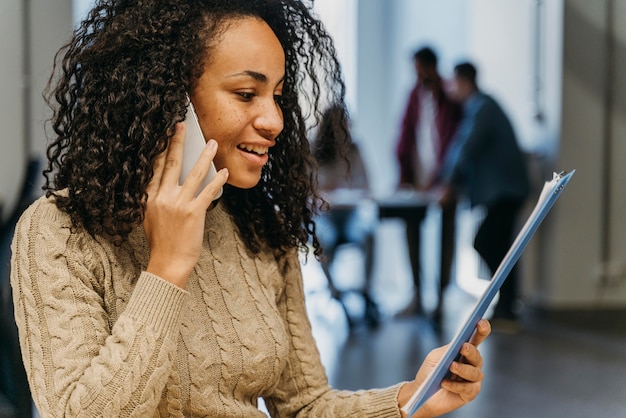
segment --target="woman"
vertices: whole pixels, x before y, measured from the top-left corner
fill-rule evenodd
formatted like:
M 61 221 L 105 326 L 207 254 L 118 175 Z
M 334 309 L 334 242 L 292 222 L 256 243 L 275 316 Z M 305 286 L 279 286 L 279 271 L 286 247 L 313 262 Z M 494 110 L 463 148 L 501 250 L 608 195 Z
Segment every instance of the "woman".
M 258 397 L 263 397 L 272 416 L 401 416 L 399 408 L 407 401 L 441 352 L 431 354 L 415 380 L 384 389 L 354 393 L 334 391 L 328 386 L 306 315 L 298 255 L 310 239 L 319 254 L 312 215 L 320 200 L 314 188 L 313 162 L 306 138 L 308 122 L 303 115 L 311 109 L 315 120 L 319 101 L 343 99 L 343 89 L 332 43 L 306 5 L 297 0 L 150 0 L 102 0 L 90 13 L 63 51 L 60 79 L 51 91 L 57 103 L 52 123 L 57 137 L 48 148 L 47 193 L 22 216 L 13 243 L 12 281 L 23 356 L 36 404 L 42 416 L 178 416 L 245 417 L 264 416 L 257 408 Z M 482 380 L 481 357 L 475 347 L 489 334 L 488 323 L 481 323 L 476 338 L 461 351 L 468 361 L 454 365 L 453 372 L 465 381 L 446 383 L 417 415 L 434 416 L 459 407 L 477 395 Z M 179 185 L 187 96 L 195 106 L 207 144 L 185 183 Z M 198 189 L 213 160 L 219 172 L 208 186 Z M 222 186 L 223 196 L 213 202 Z
M 364 303 L 363 319 L 369 327 L 377 327 L 379 320 L 379 312 L 376 304 L 370 296 L 372 274 L 373 272 L 374 232 L 378 217 L 376 206 L 370 199 L 369 181 L 364 161 L 357 143 L 353 142 L 349 124 L 349 116 L 342 106 L 334 105 L 324 111 L 312 145 L 312 152 L 318 164 L 318 186 L 329 206 L 315 218 L 317 236 L 323 248 L 323 256 L 320 264 L 327 279 L 331 296 L 339 301 L 346 313 L 348 323 L 351 328 L 357 325 L 343 301 L 344 292 L 336 287 L 332 272 L 332 265 L 339 247 L 344 244 L 356 244 L 363 254 L 365 283 L 359 291 Z

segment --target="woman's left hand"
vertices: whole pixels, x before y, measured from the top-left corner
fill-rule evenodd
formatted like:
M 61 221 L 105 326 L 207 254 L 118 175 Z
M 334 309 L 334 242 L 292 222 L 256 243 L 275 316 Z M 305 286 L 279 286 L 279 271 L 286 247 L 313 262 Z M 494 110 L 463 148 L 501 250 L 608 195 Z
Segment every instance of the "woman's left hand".
M 475 399 L 480 392 L 484 376 L 482 371 L 483 359 L 477 347 L 492 332 L 488 320 L 482 319 L 477 325 L 476 330 L 469 342 L 463 345 L 460 353 L 463 357 L 463 362 L 453 362 L 450 368 L 450 372 L 454 375 L 453 379 L 447 379 L 442 382 L 440 390 L 435 393 L 413 417 L 436 417 L 457 409 Z M 442 346 L 430 352 L 418 372 L 415 380 L 403 386 L 399 394 L 399 402 L 401 407 L 406 403 L 435 366 L 446 351 L 447 346 Z M 403 417 L 407 416 L 403 412 Z

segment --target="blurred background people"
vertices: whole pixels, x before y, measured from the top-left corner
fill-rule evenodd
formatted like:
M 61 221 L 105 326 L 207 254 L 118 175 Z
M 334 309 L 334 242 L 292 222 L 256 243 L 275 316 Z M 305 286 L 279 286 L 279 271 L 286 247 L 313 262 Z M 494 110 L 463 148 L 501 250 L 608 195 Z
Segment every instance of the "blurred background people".
M 464 62 L 455 66 L 453 85 L 451 95 L 463 105 L 463 116 L 449 153 L 446 157 L 442 176 L 448 187 L 442 198 L 442 202 L 455 199 L 455 194 L 459 193 L 467 197 L 472 206 L 484 206 L 486 213 L 474 239 L 474 247 L 489 268 L 491 274 L 495 272 L 513 241 L 516 230 L 516 221 L 521 208 L 529 193 L 529 180 L 525 160 L 518 144 L 512 124 L 500 105 L 490 96 L 482 92 L 477 85 L 477 69 L 472 63 Z M 494 326 L 516 327 L 517 314 L 515 306 L 518 296 L 518 268 L 514 268 L 501 288 L 499 300 L 494 311 Z
M 320 261 L 328 282 L 332 297 L 341 302 L 347 315 L 350 326 L 354 326 L 356 322 L 342 300 L 343 292 L 339 290 L 333 277 L 333 263 L 339 247 L 345 244 L 356 245 L 362 251 L 364 260 L 364 287 L 358 290 L 364 300 L 364 313 L 363 318 L 368 326 L 376 326 L 380 320 L 377 306 L 370 294 L 372 277 L 375 228 L 377 221 L 376 205 L 370 198 L 370 190 L 367 172 L 359 147 L 352 139 L 348 115 L 343 107 L 334 104 L 326 110 L 321 120 L 313 145 L 313 153 L 319 165 L 318 178 L 320 189 L 329 205 L 326 211 L 321 213 L 316 220 L 318 237 L 324 252 Z M 339 152 L 343 146 L 345 152 Z
M 436 186 L 435 180 L 459 122 L 461 113 L 460 106 L 449 98 L 444 88 L 444 83 L 438 71 L 438 59 L 435 51 L 426 45 L 415 52 L 413 58 L 417 79 L 415 85 L 409 94 L 396 147 L 396 156 L 399 164 L 401 189 L 410 189 L 423 192 L 432 191 Z M 438 323 L 441 318 L 443 292 L 450 280 L 451 268 L 454 249 L 456 202 L 451 197 L 442 206 L 442 229 L 441 233 L 442 245 L 439 284 L 439 296 L 433 316 Z M 419 244 L 421 220 L 412 221 L 406 220 L 406 234 L 414 284 L 414 297 L 407 307 L 399 315 L 419 314 L 423 313 L 420 277 L 420 248 Z

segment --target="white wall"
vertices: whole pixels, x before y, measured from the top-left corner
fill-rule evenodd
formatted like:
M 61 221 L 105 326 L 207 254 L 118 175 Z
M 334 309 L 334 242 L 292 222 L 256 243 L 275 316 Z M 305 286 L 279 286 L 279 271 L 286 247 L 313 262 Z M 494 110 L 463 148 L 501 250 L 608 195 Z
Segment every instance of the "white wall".
M 0 62 L 0 98 L 0 124 L 3 128 L 2 151 L 0 155 L 0 199 L 4 202 L 3 217 L 9 212 L 15 201 L 19 192 L 20 180 L 23 175 L 24 165 L 20 162 L 25 161 L 24 130 L 24 87 L 25 79 L 23 69 L 24 59 L 23 55 L 24 43 L 22 34 L 23 22 L 23 14 L 22 0 L 3 0 L 0 4 L 0 23 L 2 42 L 0 42 L 0 54 L 3 58 Z
M 555 212 L 550 232 L 546 237 L 546 250 L 551 251 L 544 262 L 546 280 L 543 295 L 544 304 L 553 307 L 626 307 L 626 288 L 623 271 L 620 275 L 622 280 L 614 286 L 600 286 L 599 273 L 607 265 L 616 265 L 620 271 L 626 266 L 626 221 L 624 217 L 626 181 L 623 159 L 626 154 L 624 142 L 626 115 L 624 103 L 624 88 L 626 77 L 623 71 L 625 59 L 624 26 L 626 22 L 626 0 L 607 0 L 590 2 L 583 0 L 566 0 L 564 12 L 563 102 L 562 134 L 559 158 L 559 166 L 577 168 L 577 173 L 563 195 Z M 615 61 L 607 65 L 610 51 L 609 28 L 612 23 L 616 36 Z M 607 19 L 608 6 L 615 5 L 611 18 Z M 607 103 L 607 94 L 614 99 Z M 609 155 L 604 154 L 608 143 Z
M 536 0 L 518 0 L 514 2 L 504 2 L 497 0 L 471 0 L 469 19 L 470 23 L 468 56 L 470 60 L 476 62 L 479 72 L 479 85 L 486 91 L 494 94 L 512 120 L 521 146 L 525 149 L 534 151 L 543 148 L 547 148 L 546 138 L 537 132 L 547 121 L 557 126 L 560 115 L 550 115 L 549 120 L 539 123 L 535 117 L 536 105 L 534 101 L 536 76 L 547 77 L 543 54 L 535 55 L 535 36 L 541 36 L 544 32 L 537 33 L 538 29 L 546 29 L 543 21 L 538 28 L 535 21 Z M 556 86 L 560 95 L 560 84 L 552 85 L 542 80 L 541 90 Z M 545 44 L 550 38 L 543 35 L 541 41 Z M 552 150 L 557 139 L 553 137 L 551 146 Z M 537 75 L 536 66 L 543 70 Z M 552 109 L 543 105 L 544 112 Z M 559 3 L 552 0 L 551 4 Z M 541 62 L 536 64 L 538 58 Z
M 624 72 L 626 65 L 626 1 L 621 0 L 614 3 L 613 24 L 615 40 L 615 46 L 613 62 L 613 70 L 614 78 L 611 83 L 612 97 L 612 107 L 610 111 L 610 133 L 611 137 L 610 154 L 610 193 L 609 226 L 610 225 L 608 240 L 609 244 L 609 259 L 621 264 L 621 268 L 626 269 L 626 166 L 625 162 L 626 154 L 626 76 Z M 621 296 L 626 297 L 622 291 Z
M 346 102 L 351 112 L 356 112 L 357 108 L 357 98 L 358 91 L 356 83 L 357 77 L 357 0 L 317 0 L 314 4 L 315 10 L 323 21 L 328 31 L 334 39 L 338 57 L 342 66 L 342 71 L 346 85 Z
M 46 0 L 30 0 L 31 30 L 32 37 L 31 48 L 31 60 L 32 64 L 31 89 L 30 127 L 31 137 L 30 141 L 32 154 L 44 155 L 47 143 L 45 131 L 45 123 L 50 116 L 50 110 L 43 100 L 42 95 L 52 71 L 54 56 L 58 49 L 70 38 L 72 30 L 72 0 L 57 0 L 53 2 Z
M 611 85 L 613 100 L 610 116 L 610 133 L 612 138 L 610 159 L 611 163 L 611 194 L 610 219 L 609 223 L 611 226 L 609 240 L 611 251 L 610 257 L 626 263 L 626 221 L 624 220 L 626 212 L 626 165 L 624 161 L 626 154 L 626 77 L 623 72 L 626 67 L 626 1 L 622 0 L 615 3 L 613 26 L 615 33 L 615 52 L 613 69 L 615 76 Z
M 4 215 L 12 209 L 22 184 L 27 158 L 32 155 L 44 155 L 46 144 L 43 122 L 48 114 L 41 94 L 49 78 L 55 52 L 67 38 L 72 28 L 71 0 L 32 0 L 26 3 L 19 0 L 3 0 L 0 4 L 0 37 L 11 42 L 0 42 L 0 53 L 3 58 L 0 62 L 0 92 L 3 99 L 0 103 L 0 123 L 3 127 L 2 152 L 0 156 L 0 196 L 5 202 Z M 24 36 L 26 30 L 29 36 Z

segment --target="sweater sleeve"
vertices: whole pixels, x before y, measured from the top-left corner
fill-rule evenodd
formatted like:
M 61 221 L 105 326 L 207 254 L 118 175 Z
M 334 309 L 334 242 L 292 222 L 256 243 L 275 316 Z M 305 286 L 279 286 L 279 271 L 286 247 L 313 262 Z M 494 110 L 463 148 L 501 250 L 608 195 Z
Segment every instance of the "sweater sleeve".
M 110 270 L 98 263 L 94 248 L 95 242 L 88 234 L 72 231 L 66 217 L 52 205 L 39 202 L 26 211 L 18 223 L 12 244 L 11 279 L 22 354 L 34 400 L 42 417 L 100 417 L 153 416 L 168 378 L 175 350 L 179 319 L 186 292 L 146 272 L 141 273 L 124 310 L 115 321 L 111 316 L 104 295 L 105 279 Z
M 290 336 L 290 348 L 289 357 L 278 386 L 272 397 L 264 399 L 273 417 L 361 417 L 401 417 L 397 399 L 401 383 L 388 388 L 358 391 L 341 391 L 330 388 L 312 333 L 310 322 L 306 313 L 301 272 L 297 254 L 289 258 L 288 272 L 285 278 L 285 287 L 280 307 L 283 311 L 286 330 Z

